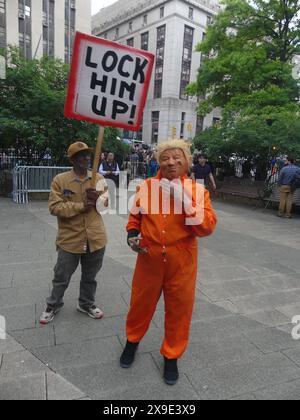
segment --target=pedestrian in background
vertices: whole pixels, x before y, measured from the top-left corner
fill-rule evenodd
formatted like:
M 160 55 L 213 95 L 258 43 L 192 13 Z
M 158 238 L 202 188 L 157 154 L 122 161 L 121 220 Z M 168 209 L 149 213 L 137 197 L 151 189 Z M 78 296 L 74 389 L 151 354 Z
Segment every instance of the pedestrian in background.
M 192 173 L 192 178 L 201 183 L 208 189 L 210 184 L 214 191 L 216 190 L 216 183 L 213 175 L 211 166 L 208 164 L 207 160 L 208 160 L 206 155 L 204 154 L 200 154 L 197 160 L 198 162 L 194 165 Z
M 280 198 L 280 202 L 278 216 L 281 217 L 292 218 L 292 214 L 293 196 L 294 192 L 293 187 L 293 181 L 296 177 L 300 177 L 300 168 L 294 164 L 295 162 L 294 158 L 288 156 L 285 161 L 285 165 L 281 171 L 279 176 Z
M 115 184 L 118 189 L 119 185 L 119 179 L 120 171 L 119 166 L 116 160 L 115 159 L 114 153 L 108 153 L 107 158 L 107 159 L 102 162 L 100 166 L 99 172 L 104 178 L 112 180 Z

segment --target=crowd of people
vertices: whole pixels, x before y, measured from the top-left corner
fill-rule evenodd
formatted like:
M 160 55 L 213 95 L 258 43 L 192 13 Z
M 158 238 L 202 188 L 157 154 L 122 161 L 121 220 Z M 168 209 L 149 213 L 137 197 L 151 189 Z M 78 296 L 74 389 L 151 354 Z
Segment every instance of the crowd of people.
M 104 178 L 114 181 L 115 185 L 119 188 L 119 183 L 120 169 L 126 171 L 127 171 L 127 181 L 137 178 L 146 179 L 156 177 L 160 167 L 157 157 L 157 149 L 143 146 L 134 147 L 123 163 L 119 164 L 115 158 L 114 152 L 102 153 L 99 172 Z M 204 185 L 213 191 L 217 189 L 214 173 L 214 167 L 208 160 L 208 156 L 202 153 L 198 153 L 193 156 L 193 163 L 188 173 L 189 177 Z

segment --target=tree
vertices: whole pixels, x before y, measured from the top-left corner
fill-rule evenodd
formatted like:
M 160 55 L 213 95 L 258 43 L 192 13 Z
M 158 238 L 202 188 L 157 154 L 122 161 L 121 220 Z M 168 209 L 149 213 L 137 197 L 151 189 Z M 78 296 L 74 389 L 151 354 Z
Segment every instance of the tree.
M 58 163 L 65 163 L 66 148 L 73 142 L 79 140 L 86 142 L 89 146 L 94 147 L 98 132 L 98 126 L 81 121 L 71 120 L 64 117 L 64 107 L 69 68 L 62 61 L 45 57 L 40 60 L 25 61 L 16 49 L 8 49 L 7 54 L 10 58 L 10 65 L 7 70 L 6 80 L 0 80 L 0 143 L 2 147 L 12 147 L 22 152 L 30 160 L 30 156 L 37 154 L 42 158 L 46 151 L 49 150 L 53 159 Z M 106 129 L 105 134 L 106 142 L 110 141 L 118 146 L 121 143 L 117 140 L 118 130 L 114 129 Z M 124 147 L 120 146 L 121 155 Z
M 198 46 L 198 51 L 202 52 L 207 58 L 199 70 L 197 82 L 189 86 L 189 94 L 200 96 L 205 94 L 205 100 L 199 104 L 198 113 L 203 116 L 220 106 L 224 112 L 219 132 L 213 129 L 196 139 L 196 143 L 201 141 L 201 137 L 209 138 L 216 133 L 222 140 L 221 144 L 225 150 L 231 149 L 242 153 L 257 150 L 266 158 L 271 147 L 275 147 L 283 151 L 290 149 L 299 152 L 300 136 L 297 131 L 299 111 L 299 82 L 293 75 L 293 58 L 300 53 L 300 4 L 298 0 L 224 0 L 225 9 L 217 16 L 214 24 L 208 30 L 206 39 Z
M 103 152 L 107 152 L 107 153 L 111 152 L 115 154 L 115 158 L 120 164 L 129 153 L 130 149 L 130 147 L 121 141 L 118 136 L 119 134 L 118 130 L 116 128 L 108 127 L 105 131 L 105 135 L 103 147 Z

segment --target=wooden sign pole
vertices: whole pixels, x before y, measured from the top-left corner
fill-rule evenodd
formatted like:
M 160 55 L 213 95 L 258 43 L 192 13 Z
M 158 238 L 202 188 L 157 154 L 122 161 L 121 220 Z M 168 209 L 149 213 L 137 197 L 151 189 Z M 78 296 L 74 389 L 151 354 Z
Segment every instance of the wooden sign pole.
M 100 125 L 99 130 L 97 141 L 95 152 L 93 168 L 92 174 L 92 178 L 91 185 L 92 183 L 92 188 L 96 188 L 97 175 L 98 171 L 99 163 L 102 150 L 102 147 L 104 139 L 104 127 Z

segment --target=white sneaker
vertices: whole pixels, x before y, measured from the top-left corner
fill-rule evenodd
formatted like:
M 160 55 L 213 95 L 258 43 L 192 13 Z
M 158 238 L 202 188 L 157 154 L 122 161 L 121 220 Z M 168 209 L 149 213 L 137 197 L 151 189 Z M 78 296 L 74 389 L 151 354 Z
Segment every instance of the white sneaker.
M 47 308 L 42 314 L 40 318 L 40 324 L 45 325 L 46 325 L 52 322 L 56 314 L 60 311 L 59 309 L 55 310 L 53 310 L 49 308 Z
M 99 319 L 103 318 L 104 314 L 102 310 L 94 305 L 87 310 L 84 309 L 79 306 L 77 308 L 78 311 L 82 313 L 86 314 L 90 317 L 94 319 Z

